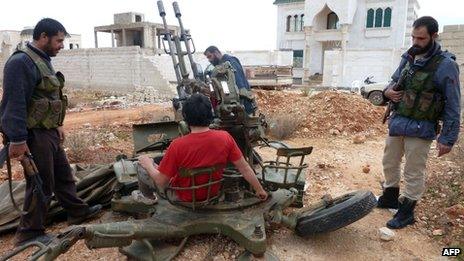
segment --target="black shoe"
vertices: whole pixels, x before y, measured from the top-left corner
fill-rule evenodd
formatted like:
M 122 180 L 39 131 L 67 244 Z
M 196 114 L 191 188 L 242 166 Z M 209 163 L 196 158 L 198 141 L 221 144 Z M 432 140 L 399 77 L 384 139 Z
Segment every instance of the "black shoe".
M 415 222 L 414 217 L 414 210 L 417 201 L 412 200 L 408 198 L 404 197 L 402 202 L 399 202 L 399 206 L 398 211 L 394 216 L 393 219 L 389 220 L 387 223 L 387 227 L 391 229 L 398 229 L 406 227 L 406 226 L 414 223 Z
M 29 243 L 35 242 L 39 242 L 45 245 L 47 245 L 52 241 L 53 237 L 52 235 L 46 234 L 42 234 L 34 236 L 29 236 L 25 237 L 20 234 L 17 234 L 16 236 L 15 243 L 15 247 L 19 247 L 25 245 Z
M 398 209 L 398 204 L 399 204 L 398 200 L 399 194 L 399 188 L 395 187 L 390 187 L 384 189 L 382 196 L 380 196 L 377 203 L 377 207 L 380 208 L 385 208 Z
M 95 206 L 89 207 L 86 213 L 86 214 L 79 216 L 68 216 L 68 218 L 67 223 L 70 225 L 76 225 L 81 223 L 89 219 L 94 217 L 100 213 L 103 205 L 97 204 Z

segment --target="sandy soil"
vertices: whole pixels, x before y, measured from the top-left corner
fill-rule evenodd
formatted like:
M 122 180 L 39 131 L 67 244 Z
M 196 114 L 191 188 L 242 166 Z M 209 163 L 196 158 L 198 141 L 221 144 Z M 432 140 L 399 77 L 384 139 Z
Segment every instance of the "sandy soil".
M 393 242 L 385 242 L 379 239 L 378 228 L 385 226 L 386 221 L 393 215 L 387 210 L 375 209 L 370 215 L 353 224 L 334 232 L 321 235 L 308 239 L 301 238 L 285 228 L 267 229 L 268 243 L 268 249 L 282 260 L 434 260 L 440 259 L 443 244 L 421 232 L 417 224 L 396 232 Z M 327 193 L 337 196 L 350 191 L 362 189 L 372 190 L 376 194 L 380 193 L 380 182 L 382 178 L 381 163 L 384 141 L 383 136 L 368 136 L 366 142 L 359 144 L 353 144 L 352 135 L 339 135 L 326 138 L 295 138 L 285 141 L 294 146 L 314 146 L 314 152 L 306 159 L 309 166 L 306 177 L 308 185 L 305 197 L 305 205 L 316 201 L 323 195 Z M 103 125 L 116 122 L 126 122 L 141 121 L 147 113 L 154 117 L 162 117 L 170 114 L 170 110 L 166 108 L 157 106 L 144 107 L 125 110 L 95 111 L 76 113 L 69 113 L 65 124 L 67 131 L 77 130 L 87 123 L 94 125 Z M 176 260 L 233 260 L 244 250 L 231 240 L 222 236 L 212 235 L 202 235 L 191 238 Z M 93 250 L 88 250 L 83 242 L 79 242 L 65 254 L 60 256 L 58 260 L 76 260 L 84 258 L 91 260 L 125 260 L 124 256 L 120 254 L 116 248 Z M 0 235 L 0 254 L 12 249 L 13 234 Z M 66 228 L 65 222 L 49 226 L 48 232 L 56 232 Z M 108 222 L 110 214 L 106 212 L 92 223 Z M 272 158 L 272 152 L 264 151 L 265 158 Z M 362 168 L 368 165 L 370 169 L 369 173 L 364 173 Z M 24 260 L 27 255 L 22 255 L 15 260 Z
M 378 231 L 392 215 L 388 210 L 375 209 L 372 213 L 358 222 L 334 232 L 321 235 L 308 239 L 303 239 L 297 236 L 293 232 L 283 228 L 268 230 L 268 249 L 282 260 L 432 260 L 440 259 L 442 245 L 421 232 L 416 225 L 398 231 L 393 241 L 387 242 L 381 241 L 378 235 Z M 336 136 L 338 137 L 308 139 L 300 138 L 288 140 L 289 144 L 295 146 L 314 146 L 314 153 L 308 157 L 309 170 L 307 174 L 308 187 L 305 198 L 306 205 L 317 200 L 323 195 L 329 193 L 335 196 L 350 191 L 361 189 L 368 189 L 378 194 L 380 190 L 379 182 L 381 178 L 381 158 L 383 147 L 383 137 L 369 137 L 365 143 L 355 145 L 350 137 Z M 222 236 L 205 236 L 192 237 L 186 247 L 176 259 L 181 260 L 231 260 L 238 256 L 243 249 L 230 240 Z M 58 260 L 76 260 L 81 257 L 96 260 L 122 260 L 126 259 L 115 248 L 111 249 L 88 250 L 83 242 L 79 242 L 67 253 L 61 256 Z M 13 234 L 0 236 L 0 254 L 12 248 Z M 66 227 L 66 223 L 54 224 L 49 228 L 49 232 L 56 232 Z M 90 121 L 85 117 L 79 116 L 76 121 L 71 114 L 68 121 L 75 123 Z M 108 213 L 93 222 L 106 222 Z M 370 172 L 365 174 L 362 170 L 365 165 L 370 165 Z M 115 112 L 116 117 L 126 117 L 127 113 Z M 273 154 L 266 150 L 265 157 L 269 157 Z M 21 256 L 18 260 L 22 260 L 26 256 Z

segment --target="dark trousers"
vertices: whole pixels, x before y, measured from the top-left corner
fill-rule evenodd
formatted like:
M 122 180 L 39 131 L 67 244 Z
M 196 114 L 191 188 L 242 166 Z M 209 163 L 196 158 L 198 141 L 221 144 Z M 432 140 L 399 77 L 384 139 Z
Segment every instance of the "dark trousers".
M 30 180 L 26 177 L 26 192 L 24 205 L 23 209 L 29 213 L 21 216 L 20 223 L 17 232 L 18 236 L 26 238 L 38 235 L 43 234 L 45 229 L 44 224 L 50 203 L 50 199 L 53 192 L 59 204 L 72 216 L 79 216 L 85 214 L 89 206 L 80 199 L 76 193 L 76 187 L 72 172 L 64 150 L 60 143 L 59 135 L 57 129 L 30 129 L 27 144 L 36 164 L 41 178 L 43 182 L 43 190 L 48 202 L 43 202 L 34 198 L 33 191 Z M 29 209 L 32 203 L 33 208 Z

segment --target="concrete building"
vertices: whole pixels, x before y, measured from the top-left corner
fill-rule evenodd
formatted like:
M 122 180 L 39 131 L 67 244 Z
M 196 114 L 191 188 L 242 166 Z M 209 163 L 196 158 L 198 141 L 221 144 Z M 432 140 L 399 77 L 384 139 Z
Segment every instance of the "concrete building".
M 155 49 L 162 49 L 162 34 L 165 30 L 163 24 L 149 22 L 145 21 L 145 16 L 141 13 L 129 12 L 125 13 L 114 14 L 114 24 L 103 26 L 97 26 L 94 28 L 95 42 L 95 48 L 98 48 L 98 33 L 107 33 L 111 34 L 111 43 L 112 47 L 138 46 L 142 48 Z M 179 30 L 179 26 L 167 26 L 171 31 L 171 33 L 176 34 Z
M 16 48 L 20 46 L 24 46 L 28 42 L 32 42 L 33 38 L 33 27 L 25 27 L 22 31 L 8 30 L 0 30 L 0 46 L 9 46 L 8 50 L 5 48 L 8 54 L 11 54 Z M 81 35 L 77 34 L 70 34 L 65 38 L 64 45 L 64 49 L 77 49 L 81 47 Z
M 372 75 L 377 82 L 387 80 L 398 64 L 401 52 L 411 44 L 410 35 L 413 21 L 418 17 L 417 12 L 420 7 L 417 0 L 276 0 L 274 3 L 278 8 L 277 45 L 279 49 L 293 49 L 294 66 L 299 68 L 294 70 L 297 80 L 307 80 L 309 76 L 316 74 L 323 74 L 323 85 L 334 87 L 350 87 L 354 81 L 361 81 L 366 77 Z
M 31 42 L 33 39 L 33 27 L 25 27 L 22 31 L 10 30 L 0 30 L 0 83 L 2 82 L 3 76 L 3 71 L 4 65 L 13 52 L 19 47 L 24 46 L 27 42 Z M 81 35 L 77 34 L 71 34 L 65 38 L 64 45 L 65 50 L 75 49 L 79 49 L 81 46 Z
M 74 47 L 80 47 L 80 36 L 74 35 L 66 40 L 66 46 L 52 61 L 54 68 L 65 75 L 67 88 L 79 88 L 110 91 L 124 93 L 133 92 L 140 88 L 154 89 L 161 98 L 173 97 L 175 93 L 175 87 L 176 77 L 171 57 L 164 53 L 162 42 L 163 25 L 154 23 L 146 22 L 143 14 L 131 12 L 114 15 L 114 24 L 106 26 L 98 26 L 94 28 L 96 40 L 94 44 L 98 47 L 98 34 L 105 33 L 111 34 L 113 48 L 92 48 L 86 49 Z M 273 65 L 288 66 L 292 64 L 292 51 L 248 51 L 230 52 L 224 51 L 238 57 L 241 61 L 243 66 L 260 66 Z M 0 33 L 0 45 L 5 51 L 0 52 L 0 70 L 3 70 L 4 64 L 10 55 L 15 46 L 24 42 L 23 38 L 33 38 L 29 33 L 27 37 L 21 36 L 21 32 L 13 31 L 5 34 Z M 194 54 L 195 61 L 201 64 L 204 70 L 209 63 L 201 51 Z M 170 33 L 179 34 L 179 27 L 169 25 Z M 190 72 L 190 66 L 185 56 L 186 67 Z M 0 74 L 0 84 L 4 74 Z

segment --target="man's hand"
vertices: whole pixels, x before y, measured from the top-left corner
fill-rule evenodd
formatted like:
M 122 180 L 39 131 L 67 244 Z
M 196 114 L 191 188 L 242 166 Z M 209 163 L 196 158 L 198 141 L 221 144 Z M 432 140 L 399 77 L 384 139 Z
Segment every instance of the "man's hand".
M 151 158 L 146 155 L 142 155 L 138 157 L 138 161 L 141 166 L 146 170 L 149 172 L 150 172 L 154 169 L 157 169 L 158 167 L 158 166 Z
M 63 144 L 65 140 L 65 134 L 63 126 L 59 126 L 58 128 L 57 126 L 58 135 L 59 133 L 60 143 Z
M 27 153 L 30 153 L 29 149 L 26 142 L 19 144 L 11 144 L 10 142 L 9 149 L 9 156 L 11 159 L 15 159 L 16 158 L 21 157 Z
M 403 91 L 394 91 L 393 88 L 390 87 L 389 89 L 388 87 L 384 94 L 387 98 L 396 103 L 397 102 L 398 102 L 402 99 L 403 95 Z
M 256 192 L 256 195 L 261 199 L 259 200 L 263 201 L 267 200 L 268 196 L 268 194 L 265 190 L 261 189 L 261 190 Z
M 450 152 L 452 150 L 452 146 L 445 145 L 438 142 L 437 143 L 438 157 L 442 157 L 441 156 L 446 154 Z

